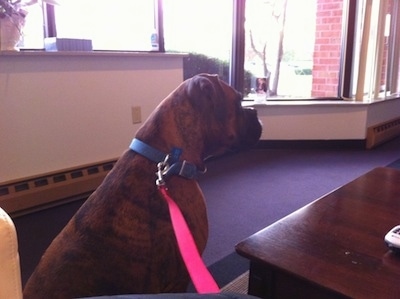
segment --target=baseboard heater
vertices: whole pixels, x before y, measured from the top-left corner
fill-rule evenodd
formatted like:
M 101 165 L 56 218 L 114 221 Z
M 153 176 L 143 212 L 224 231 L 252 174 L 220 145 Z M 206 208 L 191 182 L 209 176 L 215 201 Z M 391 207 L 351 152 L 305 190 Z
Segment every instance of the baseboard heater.
M 371 149 L 375 147 L 400 135 L 400 118 L 396 118 L 373 126 L 368 128 L 367 131 L 366 145 L 367 149 Z
M 93 192 L 98 187 L 105 177 L 108 172 L 112 169 L 118 159 L 112 159 L 95 163 L 44 174 L 13 181 L 10 181 L 0 184 L 0 207 L 12 216 L 15 217 L 50 207 L 66 203 L 75 199 L 80 195 Z

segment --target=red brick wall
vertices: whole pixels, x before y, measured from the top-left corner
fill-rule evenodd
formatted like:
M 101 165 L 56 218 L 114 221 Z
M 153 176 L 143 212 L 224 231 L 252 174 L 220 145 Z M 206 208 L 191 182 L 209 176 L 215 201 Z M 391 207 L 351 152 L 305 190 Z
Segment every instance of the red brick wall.
M 315 41 L 313 63 L 313 71 L 312 92 L 311 97 L 330 97 L 338 95 L 338 90 L 341 47 L 342 25 L 342 14 L 343 0 L 317 0 L 316 32 Z

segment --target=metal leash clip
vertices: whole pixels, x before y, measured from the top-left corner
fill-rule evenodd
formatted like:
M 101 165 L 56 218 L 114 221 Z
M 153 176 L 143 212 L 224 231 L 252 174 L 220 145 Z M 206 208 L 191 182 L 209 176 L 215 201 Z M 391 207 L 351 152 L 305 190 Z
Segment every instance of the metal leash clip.
M 170 157 L 167 154 L 164 160 L 164 161 L 158 163 L 157 166 L 158 170 L 156 174 L 157 175 L 156 184 L 158 186 L 160 186 L 165 185 L 164 176 L 170 167 L 168 161 Z

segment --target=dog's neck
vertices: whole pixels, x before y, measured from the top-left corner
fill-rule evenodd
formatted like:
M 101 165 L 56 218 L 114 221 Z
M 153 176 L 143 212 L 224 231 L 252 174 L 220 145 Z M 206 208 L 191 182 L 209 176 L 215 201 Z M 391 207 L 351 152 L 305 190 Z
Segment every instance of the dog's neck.
M 203 173 L 206 171 L 199 171 L 195 165 L 185 160 L 181 161 L 180 158 L 182 150 L 174 147 L 170 153 L 164 153 L 153 147 L 147 144 L 136 138 L 134 138 L 129 148 L 133 151 L 139 154 L 156 163 L 157 163 L 160 172 L 158 173 L 163 177 L 167 177 L 173 175 L 178 175 L 185 178 L 190 179 L 195 179 L 199 173 Z

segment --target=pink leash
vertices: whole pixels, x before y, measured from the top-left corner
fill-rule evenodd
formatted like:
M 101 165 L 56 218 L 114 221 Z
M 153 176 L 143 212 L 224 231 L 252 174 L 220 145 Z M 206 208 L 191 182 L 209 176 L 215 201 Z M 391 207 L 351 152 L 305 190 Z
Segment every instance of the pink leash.
M 184 218 L 179 208 L 173 199 L 168 195 L 166 185 L 160 185 L 159 188 L 164 198 L 168 205 L 170 215 L 173 228 L 176 236 L 179 249 L 194 286 L 199 294 L 210 293 L 219 293 L 220 291 L 218 286 L 202 260 L 192 235 Z

